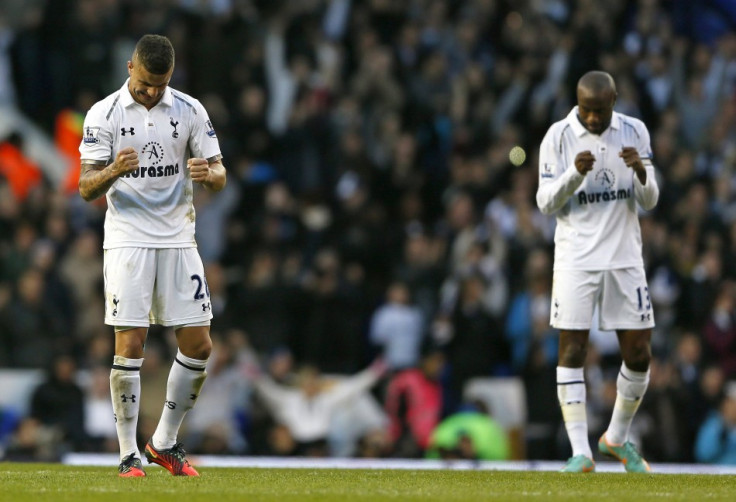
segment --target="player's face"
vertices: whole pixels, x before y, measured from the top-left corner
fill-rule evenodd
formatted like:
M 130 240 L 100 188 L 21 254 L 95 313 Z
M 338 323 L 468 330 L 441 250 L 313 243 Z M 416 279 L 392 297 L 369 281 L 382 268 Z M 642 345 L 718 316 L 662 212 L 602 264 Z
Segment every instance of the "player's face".
M 166 74 L 160 75 L 148 72 L 143 65 L 138 62 L 134 60 L 128 62 L 128 69 L 130 77 L 129 90 L 135 101 L 150 109 L 158 103 L 163 95 L 173 73 L 173 68 L 169 70 Z
M 578 103 L 578 115 L 581 122 L 588 131 L 599 136 L 609 127 L 611 121 L 615 99 L 615 92 L 609 91 L 596 93 L 583 89 L 578 89 L 577 95 Z

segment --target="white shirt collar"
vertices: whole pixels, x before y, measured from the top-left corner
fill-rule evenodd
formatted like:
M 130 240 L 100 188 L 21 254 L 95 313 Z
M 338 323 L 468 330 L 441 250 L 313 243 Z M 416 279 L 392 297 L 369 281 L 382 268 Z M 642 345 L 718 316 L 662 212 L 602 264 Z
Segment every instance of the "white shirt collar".
M 592 134 L 583 125 L 578 117 L 578 106 L 575 106 L 569 113 L 567 117 L 568 122 L 577 137 L 581 137 L 586 134 Z M 615 130 L 621 129 L 621 115 L 614 111 L 612 115 L 611 122 L 608 127 Z
M 120 90 L 120 102 L 122 106 L 126 108 L 134 104 L 142 105 L 136 101 L 134 99 L 130 92 L 129 87 L 129 82 L 130 78 L 127 78 Z M 167 86 L 161 99 L 156 106 L 160 104 L 170 107 L 173 105 L 173 96 L 171 90 L 169 86 Z

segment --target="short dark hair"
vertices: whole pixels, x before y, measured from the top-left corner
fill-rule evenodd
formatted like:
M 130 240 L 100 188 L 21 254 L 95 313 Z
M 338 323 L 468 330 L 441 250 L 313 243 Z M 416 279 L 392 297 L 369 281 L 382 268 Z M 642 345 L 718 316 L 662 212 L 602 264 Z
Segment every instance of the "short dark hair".
M 613 91 L 614 95 L 616 92 L 616 87 L 614 79 L 609 73 L 601 71 L 589 71 L 580 78 L 578 82 L 578 88 L 583 88 L 594 93 L 599 93 Z
M 166 74 L 173 68 L 175 55 L 173 46 L 168 38 L 162 35 L 148 34 L 140 38 L 135 47 L 134 55 L 147 71 L 153 74 L 160 75 Z

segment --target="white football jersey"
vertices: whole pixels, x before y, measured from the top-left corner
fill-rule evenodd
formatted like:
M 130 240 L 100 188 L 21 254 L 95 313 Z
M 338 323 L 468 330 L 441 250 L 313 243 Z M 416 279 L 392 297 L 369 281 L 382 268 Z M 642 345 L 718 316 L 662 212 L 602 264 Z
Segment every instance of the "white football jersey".
M 638 119 L 614 112 L 610 125 L 600 136 L 589 132 L 578 119 L 576 106 L 566 118 L 552 125 L 545 136 L 541 145 L 539 163 L 539 185 L 536 196 L 537 205 L 544 214 L 556 214 L 554 269 L 590 270 L 591 271 L 615 269 L 643 265 L 641 246 L 641 233 L 637 211 L 637 203 L 645 210 L 652 209 L 657 203 L 659 192 L 652 160 L 649 132 L 644 124 Z M 626 146 L 636 147 L 647 172 L 646 185 L 641 184 L 632 168 L 628 168 L 618 153 Z M 588 149 L 595 157 L 594 168 L 583 177 L 573 163 L 577 154 Z
M 80 145 L 81 162 L 109 165 L 121 149 L 131 146 L 138 152 L 140 166 L 138 170 L 117 179 L 107 192 L 104 249 L 124 247 L 168 248 L 196 247 L 192 181 L 186 163 L 190 157 L 204 158 L 212 161 L 218 159 L 221 153 L 216 134 L 205 109 L 199 101 L 186 94 L 167 87 L 159 103 L 150 110 L 135 101 L 131 95 L 126 82 L 120 89 L 92 106 L 85 118 L 82 141 Z

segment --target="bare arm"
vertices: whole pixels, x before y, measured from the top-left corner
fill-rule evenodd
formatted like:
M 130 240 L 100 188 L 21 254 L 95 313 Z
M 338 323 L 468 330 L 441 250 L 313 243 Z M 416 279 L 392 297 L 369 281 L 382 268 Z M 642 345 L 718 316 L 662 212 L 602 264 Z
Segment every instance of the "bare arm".
M 188 160 L 187 165 L 193 182 L 201 184 L 210 191 L 217 192 L 221 191 L 224 187 L 226 183 L 226 170 L 219 156 L 214 159 L 209 160 L 201 158 L 192 158 Z
M 126 147 L 118 153 L 113 163 L 106 166 L 99 165 L 87 162 L 81 163 L 81 171 L 78 186 L 81 197 L 86 201 L 92 201 L 104 195 L 107 191 L 118 178 L 132 171 L 136 170 L 139 166 L 138 155 L 134 148 L 130 147 Z

